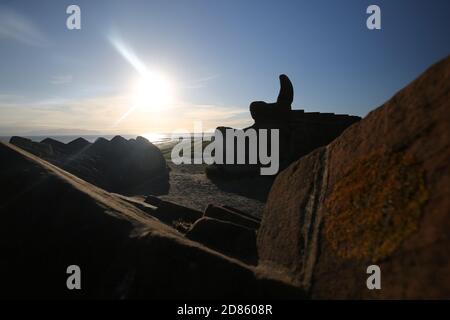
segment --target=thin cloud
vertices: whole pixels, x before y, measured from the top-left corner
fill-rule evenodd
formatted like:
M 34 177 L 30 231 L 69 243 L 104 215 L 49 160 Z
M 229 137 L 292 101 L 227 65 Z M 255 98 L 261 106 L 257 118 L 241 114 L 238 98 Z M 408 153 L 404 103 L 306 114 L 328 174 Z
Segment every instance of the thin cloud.
M 191 124 L 195 121 L 201 121 L 206 129 L 209 131 L 219 126 L 228 126 L 238 128 L 243 128 L 252 124 L 252 120 L 247 109 L 234 106 L 225 106 L 209 104 L 201 104 L 181 103 L 174 107 L 172 113 L 177 115 L 178 119 L 183 119 L 182 123 Z
M 39 128 L 43 126 L 55 128 L 74 128 L 86 130 L 94 130 L 104 133 L 112 132 L 124 134 L 129 133 L 163 132 L 167 133 L 182 129 L 186 132 L 193 131 L 194 121 L 201 121 L 204 131 L 212 131 L 218 126 L 228 126 L 238 128 L 243 128 L 251 124 L 252 120 L 247 109 L 231 106 L 196 104 L 180 102 L 157 113 L 137 109 L 128 115 L 120 124 L 116 124 L 117 120 L 130 108 L 130 96 L 103 96 L 69 99 L 54 97 L 38 100 L 29 98 L 17 97 L 5 95 L 0 100 L 0 129 L 19 127 L 26 127 L 30 129 Z
M 8 100 L 6 103 L 0 100 L 0 128 L 10 127 L 18 127 L 37 128 L 43 125 L 47 127 L 64 128 L 92 129 L 93 130 L 106 128 L 111 121 L 111 117 L 118 117 L 123 110 L 123 106 L 127 101 L 120 97 L 103 97 L 72 99 L 56 98 L 58 97 L 41 100 L 19 99 L 15 102 Z
M 38 28 L 32 21 L 25 16 L 6 8 L 0 8 L 0 39 L 10 39 L 26 45 L 33 46 L 43 47 L 49 45 L 49 41 L 47 38 Z
M 50 82 L 51 84 L 56 85 L 61 85 L 71 83 L 73 79 L 72 75 L 59 75 L 51 77 Z
M 221 75 L 217 74 L 214 74 L 216 75 L 213 75 L 205 77 L 192 81 L 192 82 L 182 86 L 183 88 L 188 89 L 198 89 L 205 88 L 208 82 L 209 82 L 216 79 Z
M 0 107 L 3 105 L 11 103 L 15 103 L 20 100 L 23 100 L 24 98 L 24 97 L 20 95 L 10 94 L 0 94 Z

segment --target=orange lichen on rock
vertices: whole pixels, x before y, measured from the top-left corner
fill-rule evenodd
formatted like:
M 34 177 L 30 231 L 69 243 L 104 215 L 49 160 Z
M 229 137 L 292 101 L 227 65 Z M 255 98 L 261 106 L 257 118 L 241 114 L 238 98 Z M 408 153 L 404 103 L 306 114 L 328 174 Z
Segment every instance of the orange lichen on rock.
M 340 257 L 347 258 L 368 259 L 374 262 L 378 261 L 392 254 L 404 240 L 417 230 L 422 209 L 428 197 L 424 181 L 424 172 L 420 165 L 414 161 L 413 157 L 403 152 L 376 152 L 371 155 L 356 162 L 353 168 L 334 187 L 325 203 L 326 214 L 325 237 Z

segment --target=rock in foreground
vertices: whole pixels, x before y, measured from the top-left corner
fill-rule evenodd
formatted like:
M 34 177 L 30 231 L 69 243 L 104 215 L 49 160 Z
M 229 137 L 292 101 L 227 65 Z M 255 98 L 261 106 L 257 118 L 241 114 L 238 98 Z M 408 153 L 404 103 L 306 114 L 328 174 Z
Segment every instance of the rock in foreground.
M 258 235 L 258 251 L 261 268 L 275 269 L 289 277 L 292 282 L 308 290 L 314 298 L 450 298 L 450 221 L 449 194 L 450 176 L 449 172 L 450 154 L 450 57 L 432 67 L 381 107 L 370 113 L 366 118 L 352 126 L 328 146 L 317 150 L 292 164 L 277 177 L 270 193 Z M 366 283 L 368 265 L 377 264 L 381 267 L 382 290 L 368 290 Z
M 256 251 L 256 230 L 248 228 L 244 226 L 227 221 L 207 217 L 203 217 L 195 222 L 187 232 L 186 237 L 192 240 L 196 241 L 225 254 L 229 256 L 237 258 L 249 264 L 256 264 L 257 260 Z
M 0 169 L 0 250 L 2 254 L 0 273 L 7 276 L 2 279 L 1 297 L 6 298 L 226 298 L 260 298 L 303 297 L 302 291 L 270 276 L 256 274 L 253 268 L 187 239 L 183 235 L 120 197 L 103 190 L 14 146 L 0 143 L 0 157 L 2 165 Z M 69 265 L 78 265 L 82 272 L 82 290 L 68 290 L 66 286 L 67 275 L 66 270 Z

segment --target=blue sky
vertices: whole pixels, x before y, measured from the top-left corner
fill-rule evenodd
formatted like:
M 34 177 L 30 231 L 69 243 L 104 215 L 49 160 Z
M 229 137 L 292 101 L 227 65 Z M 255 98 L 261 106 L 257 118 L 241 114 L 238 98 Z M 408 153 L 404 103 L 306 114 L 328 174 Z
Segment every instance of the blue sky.
M 291 79 L 295 89 L 294 108 L 310 111 L 345 113 L 363 116 L 383 103 L 432 64 L 450 54 L 450 4 L 449 0 L 419 1 L 370 1 L 356 0 L 334 1 L 195 0 L 149 1 L 34 1 L 2 0 L 0 7 L 0 134 L 13 134 L 65 129 L 74 131 L 89 130 L 104 133 L 124 133 L 167 132 L 178 129 L 191 130 L 193 120 L 202 120 L 206 130 L 222 124 L 241 127 L 251 123 L 248 107 L 253 100 L 275 101 L 278 90 L 278 75 L 285 72 Z M 130 110 L 133 92 L 141 74 L 117 51 L 117 41 L 152 71 L 156 70 L 170 80 L 173 97 L 171 105 L 161 109 L 139 108 Z M 66 29 L 66 7 L 75 3 L 81 7 L 82 30 Z M 382 29 L 371 31 L 366 28 L 366 9 L 371 3 L 380 6 Z

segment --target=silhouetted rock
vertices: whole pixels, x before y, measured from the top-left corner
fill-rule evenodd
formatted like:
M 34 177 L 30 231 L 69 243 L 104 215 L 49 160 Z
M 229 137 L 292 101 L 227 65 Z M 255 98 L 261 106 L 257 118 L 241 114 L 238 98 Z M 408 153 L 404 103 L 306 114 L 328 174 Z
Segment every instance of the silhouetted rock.
M 5 298 L 121 298 L 159 299 L 164 298 L 191 299 L 251 298 L 255 299 L 304 297 L 303 291 L 267 274 L 255 273 L 253 268 L 188 239 L 178 232 L 160 222 L 121 198 L 92 185 L 49 163 L 14 146 L 0 143 L 0 215 L 2 219 L 0 225 L 0 248 L 1 254 L 0 273 L 8 276 L 2 277 L 0 297 Z M 82 290 L 68 290 L 66 284 L 68 275 L 66 271 L 69 265 L 78 265 L 81 269 Z
M 161 194 L 166 193 L 169 187 L 166 161 L 159 149 L 144 138 L 139 137 L 135 140 L 127 140 L 120 136 L 116 136 L 110 141 L 100 137 L 92 144 L 81 137 L 66 144 L 48 138 L 39 143 L 23 138 L 13 137 L 10 142 L 28 151 L 45 159 L 85 180 L 109 191 L 127 194 Z
M 163 200 L 155 196 L 150 195 L 146 197 L 145 202 L 149 204 L 157 207 L 158 206 L 163 202 Z
M 186 234 L 186 237 L 190 239 L 201 243 L 209 247 L 225 254 L 229 256 L 234 257 L 251 264 L 256 264 L 257 260 L 256 239 L 256 233 L 255 229 L 249 228 L 239 224 L 208 217 L 203 217 L 195 222 Z
M 255 121 L 255 123 L 262 122 L 284 121 L 288 121 L 288 118 L 292 109 L 291 105 L 293 101 L 293 95 L 294 95 L 292 83 L 287 76 L 283 74 L 279 76 L 280 82 L 280 90 L 278 98 L 276 103 L 268 103 L 261 101 L 255 101 L 250 104 L 250 112 L 252 117 Z
M 202 212 L 171 202 L 162 200 L 152 195 L 146 197 L 145 202 L 156 207 L 157 208 L 153 215 L 162 221 L 171 225 L 177 228 L 181 227 L 185 224 L 190 225 L 203 216 Z M 184 229 L 179 231 L 185 231 Z M 181 226 L 178 224 L 182 224 Z
M 289 277 L 293 283 L 310 291 L 313 298 L 450 298 L 450 216 L 448 197 L 450 154 L 450 56 L 433 66 L 382 106 L 348 129 L 338 138 L 326 147 L 321 148 L 298 160 L 278 175 L 271 190 L 258 234 L 258 251 L 261 267 L 275 269 Z M 371 264 L 379 265 L 381 272 L 381 290 L 367 290 L 366 281 L 369 276 L 366 271 Z
M 329 113 L 309 112 L 304 112 L 304 110 L 292 110 L 291 106 L 294 94 L 292 83 L 286 75 L 280 75 L 280 92 L 276 103 L 268 103 L 261 101 L 255 101 L 250 104 L 250 113 L 255 122 L 252 126 L 244 129 L 244 132 L 250 129 L 260 130 L 261 129 L 267 129 L 269 136 L 272 129 L 279 129 L 279 150 L 280 170 L 288 166 L 289 164 L 317 148 L 325 145 L 329 143 L 337 137 L 348 127 L 361 119 L 361 117 Z M 249 164 L 248 156 L 249 142 L 247 138 L 245 147 L 246 153 L 246 164 L 214 164 L 207 169 L 208 176 L 212 178 L 220 177 L 225 178 L 233 178 L 245 176 L 254 176 L 260 174 L 261 162 L 255 165 Z M 224 152 L 224 163 L 228 152 L 226 146 L 226 138 L 223 142 Z M 223 136 L 226 130 L 232 128 L 222 127 L 218 127 L 217 130 L 221 131 Z M 270 138 L 267 144 L 267 149 L 271 151 Z M 258 134 L 255 144 L 260 145 Z M 233 153 L 236 155 L 236 145 Z
M 222 205 L 223 208 L 230 210 L 243 216 L 254 220 L 259 224 L 260 224 L 261 220 L 260 218 L 252 214 L 248 214 L 248 213 L 234 207 L 232 207 L 228 205 Z
M 41 157 L 49 157 L 53 155 L 53 150 L 51 145 L 36 143 L 38 142 L 34 142 L 30 139 L 16 136 L 14 136 L 10 138 L 10 143 L 11 143 L 18 146 L 23 149 L 29 152 L 37 155 Z
M 85 139 L 80 137 L 66 144 L 66 147 L 69 153 L 74 154 L 82 151 L 91 145 L 92 144 Z
M 54 153 L 56 153 L 63 154 L 63 155 L 68 153 L 67 146 L 67 145 L 59 141 L 55 140 L 51 138 L 46 138 L 39 143 L 44 144 L 51 146 L 52 149 Z M 11 143 L 16 145 L 19 146 L 18 144 L 11 139 L 10 142 Z

